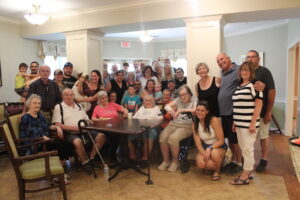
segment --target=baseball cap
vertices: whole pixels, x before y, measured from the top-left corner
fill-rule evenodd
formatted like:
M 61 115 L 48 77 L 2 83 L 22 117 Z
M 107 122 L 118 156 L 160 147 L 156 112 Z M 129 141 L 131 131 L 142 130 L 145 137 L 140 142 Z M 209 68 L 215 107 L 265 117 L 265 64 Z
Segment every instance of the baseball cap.
M 60 69 L 56 69 L 54 72 L 54 76 L 60 73 L 63 74 L 63 71 Z
M 70 62 L 66 62 L 64 65 L 64 67 L 73 67 L 73 64 Z

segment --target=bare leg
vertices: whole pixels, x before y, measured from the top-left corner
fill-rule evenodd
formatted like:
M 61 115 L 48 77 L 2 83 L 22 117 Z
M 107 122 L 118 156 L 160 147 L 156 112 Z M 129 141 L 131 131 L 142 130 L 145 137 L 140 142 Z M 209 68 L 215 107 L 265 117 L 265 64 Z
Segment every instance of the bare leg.
M 131 143 L 133 142 L 128 142 L 129 154 L 129 158 L 133 160 L 136 160 L 135 148 L 133 144 Z
M 224 149 L 220 148 L 216 149 L 213 149 L 211 152 L 211 157 L 215 164 L 215 171 L 219 173 L 220 171 L 221 165 L 223 160 L 225 156 L 226 151 Z
M 104 134 L 99 133 L 96 137 L 95 140 L 96 147 L 100 150 L 104 143 L 106 138 Z M 92 148 L 90 155 L 90 158 L 93 159 L 94 159 L 97 152 L 95 148 Z
M 204 159 L 204 157 L 198 152 L 196 156 L 196 164 L 198 168 L 203 169 L 206 167 Z
M 265 138 L 267 139 L 261 139 L 260 141 L 262 152 L 262 159 L 267 160 L 268 158 L 269 143 L 269 138 Z
M 176 163 L 177 165 L 178 161 L 179 147 L 179 146 L 170 145 L 172 156 L 172 163 Z
M 235 157 L 232 157 L 236 159 L 231 161 L 236 161 L 238 163 L 242 163 L 242 155 L 241 150 L 238 144 L 230 144 L 230 147 L 234 156 Z
M 169 144 L 167 143 L 160 143 L 161 153 L 162 151 L 163 160 L 167 163 L 171 162 L 170 161 L 169 154 L 170 149 L 169 151 Z
M 147 139 L 144 139 L 143 154 L 142 158 L 140 159 L 144 160 L 148 160 L 148 156 L 147 145 Z M 153 139 L 149 139 L 149 153 L 151 153 L 153 148 Z
M 76 138 L 73 142 L 73 144 L 75 148 L 76 153 L 78 156 L 81 162 L 81 163 L 85 161 L 86 161 L 85 151 L 82 140 L 78 138 Z

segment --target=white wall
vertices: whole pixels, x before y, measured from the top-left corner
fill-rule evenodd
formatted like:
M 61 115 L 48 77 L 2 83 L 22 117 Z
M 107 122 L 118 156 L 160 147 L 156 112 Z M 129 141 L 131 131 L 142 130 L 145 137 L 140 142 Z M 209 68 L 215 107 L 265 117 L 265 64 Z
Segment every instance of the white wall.
M 155 44 L 152 42 L 147 43 L 143 43 L 138 41 L 131 41 L 131 48 L 127 49 L 121 48 L 120 45 L 120 41 L 106 40 L 104 40 L 102 49 L 103 51 L 103 58 L 135 58 L 133 59 L 140 58 L 146 58 L 151 59 L 155 57 Z
M 259 52 L 264 51 L 264 64 L 272 73 L 275 83 L 277 93 L 276 94 L 276 98 L 284 99 L 286 96 L 286 83 L 287 61 L 287 39 L 288 29 L 286 24 L 281 26 L 275 27 L 268 29 L 258 31 L 236 36 L 229 37 L 225 38 L 224 43 L 224 51 L 231 57 L 233 61 L 239 64 L 240 60 L 240 55 L 246 54 L 248 50 L 253 49 Z
M 184 40 L 180 41 L 176 41 L 164 42 L 159 42 L 155 43 L 155 58 L 161 57 L 161 49 L 169 49 L 169 48 L 173 49 L 177 49 L 177 48 L 179 49 L 186 48 L 186 41 Z
M 15 76 L 18 71 L 18 67 L 21 62 L 25 62 L 29 65 L 31 61 L 37 61 L 41 63 L 41 61 L 38 57 L 38 45 L 37 41 L 30 40 L 24 39 L 20 37 L 20 27 L 16 24 L 12 24 L 0 21 L 0 58 L 1 62 L 2 82 L 2 87 L 0 87 L 0 102 L 10 101 L 19 101 L 19 96 L 14 92 L 15 82 Z

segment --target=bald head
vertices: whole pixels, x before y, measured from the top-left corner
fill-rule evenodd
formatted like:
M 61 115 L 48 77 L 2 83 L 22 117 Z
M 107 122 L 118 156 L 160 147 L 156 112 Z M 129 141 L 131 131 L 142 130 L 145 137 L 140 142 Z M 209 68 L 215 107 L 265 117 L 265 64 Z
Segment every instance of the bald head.
M 222 53 L 218 54 L 216 59 L 219 66 L 222 70 L 226 71 L 230 69 L 232 65 L 230 57 L 225 53 Z

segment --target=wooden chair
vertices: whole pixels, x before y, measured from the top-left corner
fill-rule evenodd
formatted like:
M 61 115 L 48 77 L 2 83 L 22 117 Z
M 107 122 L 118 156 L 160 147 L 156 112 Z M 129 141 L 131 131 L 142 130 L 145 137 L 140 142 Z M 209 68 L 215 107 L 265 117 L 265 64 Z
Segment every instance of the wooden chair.
M 0 120 L 4 120 L 6 116 L 5 111 L 5 104 L 4 103 L 0 103 Z
M 64 200 L 68 199 L 67 198 L 64 179 L 64 171 L 59 159 L 57 155 L 57 151 L 44 152 L 32 155 L 26 156 L 19 156 L 18 149 L 29 145 L 26 145 L 17 147 L 14 141 L 9 127 L 6 120 L 0 121 L 0 132 L 4 141 L 6 148 L 16 174 L 19 190 L 19 200 L 25 200 L 25 193 L 30 193 L 37 192 L 58 187 L 62 190 Z M 58 178 L 60 185 L 50 185 L 46 187 L 38 189 L 26 189 L 26 183 L 38 182 L 42 180 L 52 181 L 54 178 Z

